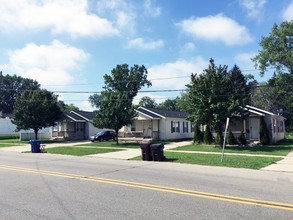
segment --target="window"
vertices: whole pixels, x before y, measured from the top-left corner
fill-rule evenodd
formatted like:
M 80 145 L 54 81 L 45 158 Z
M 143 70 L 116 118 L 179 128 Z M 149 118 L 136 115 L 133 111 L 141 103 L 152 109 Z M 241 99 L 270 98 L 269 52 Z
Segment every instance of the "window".
M 175 122 L 171 121 L 171 133 L 180 133 L 180 122 L 178 121 L 179 122 Z
M 133 121 L 132 123 L 128 125 L 128 130 L 132 131 L 136 131 L 135 122 Z
M 183 122 L 183 133 L 188 133 L 188 122 Z
M 283 121 L 280 121 L 280 125 L 279 130 L 280 132 L 284 132 L 284 125 Z
M 82 132 L 84 131 L 84 123 L 76 123 L 76 131 L 79 132 L 79 131 Z
M 195 127 L 191 122 L 191 132 L 194 132 Z

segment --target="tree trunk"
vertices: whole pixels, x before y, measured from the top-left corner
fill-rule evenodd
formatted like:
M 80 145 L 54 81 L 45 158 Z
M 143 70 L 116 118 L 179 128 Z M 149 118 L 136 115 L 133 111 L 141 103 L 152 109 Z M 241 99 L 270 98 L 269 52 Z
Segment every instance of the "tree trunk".
M 119 144 L 118 139 L 118 129 L 115 129 L 116 135 L 116 144 L 118 145 Z
M 36 140 L 38 140 L 38 129 L 34 129 L 35 139 Z

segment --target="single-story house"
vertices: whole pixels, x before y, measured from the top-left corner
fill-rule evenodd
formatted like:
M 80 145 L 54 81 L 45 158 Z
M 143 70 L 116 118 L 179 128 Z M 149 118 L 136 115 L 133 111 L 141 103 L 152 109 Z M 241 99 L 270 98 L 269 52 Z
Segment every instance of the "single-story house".
M 64 113 L 62 117 L 57 123 L 57 125 L 53 127 L 53 132 L 52 136 L 55 137 L 61 137 L 66 139 L 75 140 L 84 140 L 89 139 L 89 137 L 102 130 L 104 129 L 101 129 L 97 128 L 92 124 L 94 117 L 95 119 L 95 114 L 94 112 L 82 111 L 72 111 L 68 113 Z
M 231 119 L 229 126 L 229 131 L 230 129 L 236 138 L 240 135 L 241 131 L 245 133 L 248 142 L 260 142 L 260 128 L 261 118 L 263 117 L 264 121 L 269 132 L 270 143 L 273 144 L 285 138 L 285 120 L 286 120 L 283 116 L 274 114 L 275 113 L 270 112 L 251 106 L 247 105 L 245 108 L 247 111 L 248 116 L 241 120 Z
M 125 126 L 119 131 L 119 136 L 126 137 L 130 137 L 151 138 L 154 140 L 166 140 L 185 139 L 189 139 L 193 138 L 194 129 L 192 123 L 186 119 L 189 113 L 185 112 L 158 109 L 152 108 L 140 107 L 136 110 L 137 116 L 131 125 Z

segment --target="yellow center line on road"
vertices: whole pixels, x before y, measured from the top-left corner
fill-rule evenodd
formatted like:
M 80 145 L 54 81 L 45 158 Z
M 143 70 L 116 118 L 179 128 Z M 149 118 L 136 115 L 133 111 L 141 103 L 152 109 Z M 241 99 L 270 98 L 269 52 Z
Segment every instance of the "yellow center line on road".
M 0 165 L 0 169 L 5 170 L 11 170 L 19 172 L 23 172 L 43 175 L 60 177 L 67 178 L 77 179 L 87 181 L 95 182 L 104 183 L 136 188 L 152 190 L 177 194 L 183 195 L 210 199 L 215 200 L 244 204 L 277 209 L 285 210 L 289 211 L 293 211 L 293 204 L 275 202 L 262 200 L 253 199 L 249 198 L 232 196 L 221 194 L 217 194 L 205 192 L 176 188 L 150 184 L 112 179 L 89 176 L 78 175 L 74 174 L 57 172 L 41 170 L 19 167 Z

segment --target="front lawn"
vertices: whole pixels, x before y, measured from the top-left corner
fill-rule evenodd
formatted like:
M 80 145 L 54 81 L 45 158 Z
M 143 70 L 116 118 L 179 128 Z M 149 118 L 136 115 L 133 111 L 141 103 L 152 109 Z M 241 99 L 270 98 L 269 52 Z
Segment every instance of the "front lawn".
M 225 148 L 225 152 L 229 153 L 233 153 L 254 154 L 259 154 L 270 155 L 285 156 L 289 153 L 292 148 L 293 150 L 293 139 L 286 139 L 279 142 L 275 145 L 253 146 L 237 146 L 233 147 L 227 146 Z M 191 151 L 195 151 L 214 152 L 222 152 L 222 148 L 220 147 L 216 147 L 213 145 L 189 145 L 185 146 L 181 146 L 172 150 Z
M 241 156 L 237 156 L 225 155 L 223 163 L 221 163 L 221 155 L 190 153 L 164 152 L 165 157 L 167 158 L 166 161 L 180 163 L 193 164 L 211 166 L 216 166 L 229 167 L 238 168 L 259 169 L 265 167 L 278 161 L 282 159 L 282 158 L 263 157 Z M 132 159 L 133 160 L 141 160 L 141 157 L 137 157 Z
M 47 153 L 56 154 L 70 155 L 77 156 L 83 156 L 87 155 L 105 153 L 112 152 L 121 151 L 120 149 L 102 148 L 94 148 L 86 147 L 88 148 L 82 147 L 57 147 L 53 148 L 48 148 L 46 149 Z
M 81 144 L 75 146 L 84 147 L 102 147 L 119 148 L 140 148 L 140 145 L 138 143 L 132 142 L 119 142 L 118 145 L 113 141 L 105 141 L 101 142 L 93 142 Z

